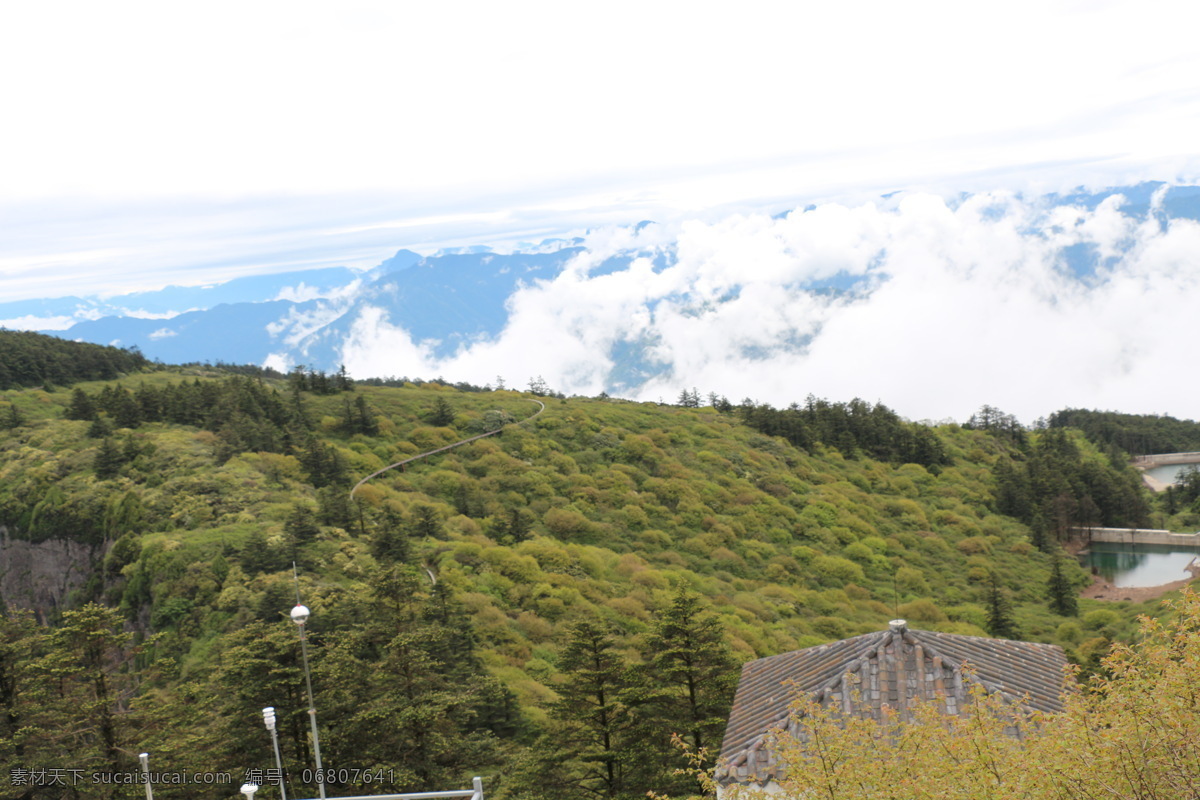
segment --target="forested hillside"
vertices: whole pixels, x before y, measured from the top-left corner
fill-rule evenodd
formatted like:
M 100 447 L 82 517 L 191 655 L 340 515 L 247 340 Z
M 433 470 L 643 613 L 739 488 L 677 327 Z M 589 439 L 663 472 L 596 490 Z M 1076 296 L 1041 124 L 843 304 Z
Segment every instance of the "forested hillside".
M 36 333 L 0 329 L 0 390 L 39 385 L 68 385 L 76 381 L 113 379 L 124 373 L 137 372 L 149 366 L 150 362 L 137 352 L 111 347 L 65 340 Z
M 1162 415 L 1142 415 L 1090 410 L 1066 409 L 1050 416 L 1049 428 L 1079 430 L 1098 448 L 1109 454 L 1111 460 L 1120 460 L 1132 455 L 1175 453 L 1200 451 L 1200 423 Z M 1166 487 L 1158 502 L 1160 515 L 1154 518 L 1153 525 L 1176 531 L 1193 531 L 1200 528 L 1200 472 L 1193 467 L 1180 467 L 1176 485 Z M 1086 518 L 1094 509 L 1076 505 L 1076 516 Z M 1133 524 L 1146 524 L 1145 515 L 1132 515 Z
M 1140 415 L 1080 409 L 1065 409 L 1051 415 L 1047 423 L 1053 428 L 1073 428 L 1083 431 L 1088 438 L 1099 445 L 1116 447 L 1131 455 L 1200 451 L 1200 423 L 1189 420 L 1182 420 L 1166 415 Z
M 1058 642 L 1090 669 L 1112 640 L 1132 632 L 1133 609 L 1065 602 L 1088 577 L 1059 551 L 1057 513 L 1075 520 L 1082 508 L 1113 525 L 1147 512 L 1136 477 L 1073 431 L 1024 432 L 905 423 L 883 406 L 817 401 L 783 412 L 751 404 L 660 406 L 600 398 L 549 398 L 536 421 L 530 395 L 508 391 L 465 392 L 437 385 L 362 386 L 341 375 L 276 380 L 194 369 L 190 374 L 161 371 L 68 389 L 8 391 L 0 400 L 0 486 L 0 526 L 32 548 L 68 539 L 97 546 L 97 567 L 66 608 L 38 608 L 56 624 L 46 629 L 10 608 L 0 639 L 0 753 L 10 767 L 80 765 L 99 773 L 134 769 L 131 753 L 151 751 L 157 770 L 233 771 L 274 766 L 259 709 L 275 705 L 293 796 L 313 794 L 297 629 L 286 617 L 298 593 L 312 610 L 310 652 L 324 757 L 336 793 L 446 789 L 481 773 L 495 798 L 636 797 L 653 790 L 683 796 L 695 789 L 670 735 L 700 746 L 717 746 L 741 661 L 879 629 L 898 614 L 922 628 Z M 499 427 L 501 433 L 382 475 L 348 495 L 357 479 L 408 457 Z M 228 797 L 228 788 L 161 786 L 155 797 Z M 120 787 L 89 789 L 88 797 L 122 797 Z M 382 770 L 382 785 L 352 770 Z

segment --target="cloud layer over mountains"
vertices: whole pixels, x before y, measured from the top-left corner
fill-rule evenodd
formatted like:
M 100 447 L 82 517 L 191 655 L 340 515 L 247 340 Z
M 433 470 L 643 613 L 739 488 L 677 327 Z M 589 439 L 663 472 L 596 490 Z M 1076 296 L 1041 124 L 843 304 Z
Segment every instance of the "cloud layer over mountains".
M 1200 224 L 1177 215 L 1195 203 L 1195 191 L 1160 188 L 1149 198 L 1113 196 L 1026 200 L 1007 194 L 981 194 L 954 202 L 919 194 L 856 207 L 826 205 L 777 216 L 732 216 L 717 222 L 596 230 L 556 276 L 524 283 L 507 299 L 508 320 L 497 336 L 482 336 L 439 358 L 429 342 L 413 342 L 403 323 L 378 304 L 358 308 L 340 353 L 353 375 L 435 376 L 488 384 L 501 375 L 513 386 L 540 374 L 555 390 L 592 395 L 606 390 L 642 399 L 673 401 L 683 387 L 785 405 L 811 394 L 837 399 L 879 400 L 916 419 L 964 418 L 986 402 L 1030 420 L 1065 406 L 1084 406 L 1200 417 L 1200 381 L 1189 367 L 1189 323 L 1200 304 Z
M 824 203 L 780 214 L 730 213 L 663 223 L 599 227 L 578 238 L 547 240 L 502 252 L 475 245 L 423 256 L 405 249 L 371 270 L 329 267 L 110 297 L 64 297 L 0 303 L 2 324 L 52 331 L 68 338 L 139 348 L 168 363 L 208 360 L 334 370 L 343 362 L 355 377 L 402 376 L 524 386 L 538 375 L 559 392 L 674 401 L 684 388 L 782 405 L 814 396 L 881 401 L 913 419 L 965 419 L 982 404 L 996 405 L 1028 422 L 1064 407 L 1106 408 L 1200 418 L 1200 384 L 1189 364 L 1192 311 L 1200 306 L 1200 187 L 1142 184 L 1093 194 L 1028 196 L 983 192 L 951 198 L 914 192 L 857 204 Z

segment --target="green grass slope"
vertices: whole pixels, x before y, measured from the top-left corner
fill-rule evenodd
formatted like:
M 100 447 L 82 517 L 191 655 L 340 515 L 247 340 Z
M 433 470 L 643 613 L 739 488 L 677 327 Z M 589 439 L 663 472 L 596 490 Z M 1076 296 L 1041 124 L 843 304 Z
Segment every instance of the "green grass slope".
M 142 716 L 127 729 L 131 753 L 150 743 L 171 750 L 159 713 L 190 692 L 215 692 L 228 701 L 257 678 L 235 676 L 237 659 L 276 640 L 284 653 L 296 634 L 282 619 L 295 599 L 291 563 L 297 562 L 303 599 L 311 607 L 320 705 L 343 732 L 361 723 L 339 682 L 365 665 L 390 663 L 396 644 L 374 644 L 373 616 L 395 614 L 394 631 L 434 616 L 464 636 L 439 674 L 501 693 L 474 709 L 468 729 L 492 748 L 479 757 L 514 787 L 530 774 L 533 743 L 569 716 L 558 700 L 580 673 L 566 653 L 581 620 L 601 625 L 625 670 L 652 669 L 665 611 L 683 594 L 697 597 L 722 633 L 730 664 L 880 629 L 897 614 L 924 628 L 984 636 L 996 591 L 1009 602 L 1021 638 L 1060 643 L 1081 662 L 1093 661 L 1110 639 L 1130 634 L 1135 608 L 1083 602 L 1079 618 L 1054 615 L 1046 603 L 1052 556 L 1033 546 L 1027 524 L 997 512 L 995 468 L 1027 459 L 1010 440 L 987 431 L 944 426 L 933 430 L 948 463 L 934 468 L 849 457 L 816 442 L 807 451 L 752 430 L 734 413 L 601 399 L 546 399 L 546 411 L 532 422 L 376 477 L 349 499 L 348 486 L 376 469 L 536 411 L 529 395 L 506 391 L 466 393 L 439 386 L 367 387 L 321 395 L 257 381 L 157 372 L 111 384 L 78 385 L 102 409 L 94 419 L 65 419 L 79 401 L 65 390 L 8 392 L 0 402 L 20 410 L 20 422 L 0 434 L 0 520 L 13 536 L 35 540 L 66 538 L 105 545 L 107 554 L 76 601 L 95 600 L 116 608 L 150 643 L 134 690 Z M 192 758 L 236 756 L 228 729 L 201 714 Z M 1081 436 L 1067 432 L 1078 459 L 1110 469 L 1107 459 Z M 457 768 L 413 767 L 406 786 L 422 787 Z M 203 409 L 186 410 L 186 386 L 214 386 Z M 1088 577 L 1068 560 L 1067 577 L 1077 587 Z M 294 760 L 303 759 L 303 719 L 294 738 Z M 505 722 L 479 722 L 502 705 Z M 587 757 L 570 785 L 585 785 Z M 191 413 L 192 425 L 162 420 Z M 388 589 L 386 575 L 406 586 Z

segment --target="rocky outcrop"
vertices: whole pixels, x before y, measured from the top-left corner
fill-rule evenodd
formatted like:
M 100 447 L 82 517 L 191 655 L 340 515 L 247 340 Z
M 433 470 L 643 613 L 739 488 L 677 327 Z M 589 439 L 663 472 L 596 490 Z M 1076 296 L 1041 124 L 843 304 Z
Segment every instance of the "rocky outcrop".
M 32 610 L 40 620 L 45 621 L 55 610 L 63 607 L 72 592 L 83 586 L 103 555 L 103 548 L 62 539 L 51 539 L 35 543 L 13 538 L 8 527 L 0 526 L 0 598 L 8 608 L 22 608 Z

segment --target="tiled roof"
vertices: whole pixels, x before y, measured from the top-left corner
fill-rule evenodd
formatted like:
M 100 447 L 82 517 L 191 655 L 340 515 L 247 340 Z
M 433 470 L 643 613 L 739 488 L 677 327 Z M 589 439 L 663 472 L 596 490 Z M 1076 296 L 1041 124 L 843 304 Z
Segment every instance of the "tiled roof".
M 722 745 L 720 781 L 764 781 L 773 776 L 773 758 L 765 746 L 766 735 L 788 726 L 790 705 L 799 692 L 810 693 L 819 704 L 837 706 L 845 713 L 879 718 L 883 704 L 902 713 L 913 701 L 938 699 L 945 714 L 956 714 L 969 700 L 969 684 L 978 683 L 989 693 L 998 693 L 1014 701 L 1025 697 L 1029 708 L 1051 712 L 1060 711 L 1066 656 L 1058 646 L 908 629 L 902 623 L 886 630 L 745 663 Z M 964 662 L 974 669 L 973 675 L 963 675 Z

